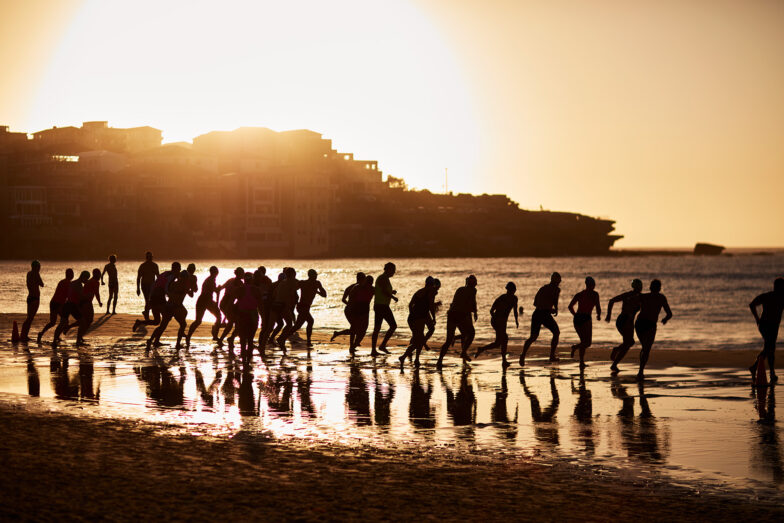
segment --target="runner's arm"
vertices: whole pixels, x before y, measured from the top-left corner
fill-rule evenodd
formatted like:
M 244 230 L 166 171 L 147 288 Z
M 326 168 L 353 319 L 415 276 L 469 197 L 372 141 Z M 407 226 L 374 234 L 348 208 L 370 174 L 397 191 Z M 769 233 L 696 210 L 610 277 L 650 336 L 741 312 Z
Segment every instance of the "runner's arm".
M 578 300 L 579 293 L 575 295 L 571 301 L 568 306 L 568 310 L 570 311 L 572 315 L 575 315 L 576 313 L 574 309 L 575 304 Z
M 664 318 L 663 317 L 662 322 L 663 326 L 665 324 L 671 319 L 673 315 L 667 301 L 666 297 L 662 296 L 663 300 L 663 310 L 664 308 L 666 314 Z
M 757 324 L 759 324 L 760 320 L 759 314 L 758 313 L 757 308 L 761 303 L 761 296 L 763 295 L 758 295 L 749 305 L 749 306 Z
M 601 321 L 601 305 L 600 298 L 598 292 L 596 294 L 596 305 L 597 321 Z

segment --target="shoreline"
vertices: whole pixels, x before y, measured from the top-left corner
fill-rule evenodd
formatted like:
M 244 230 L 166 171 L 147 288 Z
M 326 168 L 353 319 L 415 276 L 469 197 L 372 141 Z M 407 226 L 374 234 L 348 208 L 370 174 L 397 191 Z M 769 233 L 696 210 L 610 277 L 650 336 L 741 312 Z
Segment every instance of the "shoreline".
M 660 342 L 652 351 L 646 368 L 690 367 L 694 368 L 715 367 L 746 369 L 757 357 L 759 350 L 733 349 L 729 350 L 691 349 L 666 349 L 666 342 Z M 97 337 L 103 341 L 107 338 L 138 338 L 141 347 L 145 335 L 151 333 L 151 329 L 141 330 L 134 335 L 131 329 L 134 320 L 141 316 L 123 313 L 106 317 L 100 313 L 95 316 L 98 325 L 87 332 L 86 339 L 89 347 L 91 337 Z M 20 328 L 26 314 L 16 313 L 0 313 L 0 335 L 6 341 L 10 342 L 13 321 L 17 321 Z M 595 364 L 606 363 L 609 368 L 611 347 L 595 345 L 586 351 L 585 361 Z M 527 358 L 527 366 L 537 366 L 543 364 L 540 360 L 550 354 L 547 340 L 532 345 Z M 522 342 L 509 344 L 509 359 L 513 369 L 520 368 L 517 361 L 522 350 Z M 390 341 L 389 346 L 395 354 L 404 350 L 409 338 L 396 334 Z M 313 332 L 313 342 L 329 344 L 330 330 L 316 327 Z M 208 341 L 211 322 L 205 321 L 193 336 L 193 340 Z M 48 320 L 48 315 L 39 311 L 31 328 L 31 334 L 35 335 Z M 558 353 L 562 363 L 566 364 L 575 362 L 569 357 L 570 347 L 564 343 L 559 346 Z M 635 344 L 624 360 L 625 364 L 639 362 L 639 344 Z M 369 357 L 369 332 L 356 354 L 360 357 Z M 483 354 L 477 361 L 500 360 L 500 351 Z M 431 351 L 422 353 L 425 360 L 436 357 L 438 341 L 431 344 Z M 54 328 L 47 332 L 42 347 L 50 347 Z M 176 325 L 169 325 L 163 339 L 176 335 Z M 74 341 L 71 334 L 63 344 L 63 348 L 71 347 Z M 27 345 L 31 348 L 38 347 L 33 335 Z M 342 348 L 346 343 L 334 342 L 335 348 Z M 449 354 L 456 354 L 459 350 L 456 345 Z M 477 348 L 475 344 L 469 352 L 473 353 Z M 17 347 L 24 347 L 25 343 L 19 343 Z
M 539 463 L 527 458 L 489 459 L 477 453 L 457 454 L 439 449 L 404 452 L 332 445 L 303 446 L 284 444 L 245 432 L 229 438 L 160 434 L 161 424 L 77 418 L 58 413 L 32 412 L 0 402 L 0 447 L 6 472 L 0 479 L 0 513 L 4 518 L 58 519 L 65 514 L 78 518 L 122 520 L 157 518 L 207 520 L 220 513 L 231 513 L 240 519 L 281 521 L 295 519 L 394 520 L 479 518 L 495 521 L 517 519 L 584 521 L 606 521 L 610 513 L 615 520 L 688 521 L 700 519 L 780 521 L 784 508 L 774 502 L 688 488 L 663 480 L 646 480 L 619 471 L 581 467 L 563 462 Z

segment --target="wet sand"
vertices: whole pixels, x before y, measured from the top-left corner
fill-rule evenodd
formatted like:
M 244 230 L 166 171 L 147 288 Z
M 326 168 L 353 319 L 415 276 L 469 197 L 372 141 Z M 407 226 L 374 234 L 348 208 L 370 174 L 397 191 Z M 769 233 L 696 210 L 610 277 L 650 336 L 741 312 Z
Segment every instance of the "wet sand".
M 130 520 L 135 519 L 213 520 L 217 518 L 272 521 L 330 519 L 352 520 L 477 519 L 487 520 L 652 521 L 734 520 L 782 521 L 784 508 L 769 503 L 744 501 L 715 494 L 702 495 L 680 487 L 639 481 L 615 475 L 598 475 L 594 471 L 565 464 L 541 465 L 522 459 L 500 462 L 473 455 L 391 452 L 333 447 L 310 449 L 239 437 L 206 439 L 188 435 L 161 436 L 153 425 L 107 420 L 80 419 L 58 414 L 22 411 L 0 404 L 0 463 L 4 472 L 0 477 L 0 517 L 39 520 L 74 519 Z
M 623 519 L 688 521 L 696 518 L 778 520 L 784 516 L 784 465 L 775 418 L 775 388 L 759 398 L 750 397 L 743 369 L 751 351 L 693 351 L 653 350 L 650 378 L 644 386 L 632 382 L 636 354 L 630 354 L 621 377 L 609 379 L 606 347 L 588 351 L 594 362 L 583 374 L 568 357 L 558 365 L 546 365 L 546 345 L 532 348 L 527 368 L 501 373 L 497 353 L 466 367 L 452 357 L 442 374 L 433 368 L 435 353 L 424 354 L 422 371 L 399 370 L 394 355 L 374 361 L 367 356 L 368 339 L 356 359 L 349 358 L 343 343 L 327 343 L 329 333 L 317 332 L 312 353 L 299 347 L 282 357 L 278 352 L 241 372 L 204 337 L 195 339 L 191 351 L 178 354 L 170 347 L 146 356 L 141 334 L 131 334 L 132 315 L 99 318 L 100 326 L 87 336 L 89 346 L 76 352 L 70 339 L 55 353 L 48 345 L 0 343 L 0 467 L 0 516 L 4 518 L 211 519 L 222 517 L 265 520 L 316 519 L 517 519 L 601 521 Z M 0 332 L 10 334 L 10 323 L 22 315 L 0 315 Z M 209 335 L 208 324 L 196 334 Z

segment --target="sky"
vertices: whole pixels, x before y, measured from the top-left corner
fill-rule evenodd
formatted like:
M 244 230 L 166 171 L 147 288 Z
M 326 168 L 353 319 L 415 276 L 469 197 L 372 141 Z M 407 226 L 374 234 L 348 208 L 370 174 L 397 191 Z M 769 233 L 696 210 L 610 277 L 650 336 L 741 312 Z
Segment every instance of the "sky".
M 187 140 L 210 130 L 262 125 L 277 130 L 310 128 L 333 140 L 339 150 L 377 161 L 386 174 L 405 178 L 410 186 L 442 192 L 447 171 L 449 191 L 506 194 L 526 208 L 572 211 L 615 219 L 621 247 L 688 247 L 701 240 L 736 247 L 784 247 L 784 37 L 784 3 L 772 0 L 615 0 L 575 1 L 437 0 L 227 1 L 185 0 L 0 0 L 0 124 L 29 133 L 56 125 L 79 125 L 82 121 L 107 120 L 114 127 L 149 125 L 163 129 L 165 142 Z

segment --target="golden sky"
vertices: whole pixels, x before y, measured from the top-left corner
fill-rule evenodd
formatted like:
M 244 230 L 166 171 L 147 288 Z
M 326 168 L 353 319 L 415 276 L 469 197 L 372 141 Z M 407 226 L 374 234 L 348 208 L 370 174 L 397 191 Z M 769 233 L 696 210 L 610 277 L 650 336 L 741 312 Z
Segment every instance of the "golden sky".
M 163 130 L 165 141 L 188 140 L 203 132 L 255 124 L 276 129 L 309 128 L 325 134 L 341 149 L 378 162 L 385 173 L 403 177 L 413 186 L 442 191 L 444 168 L 449 168 L 449 189 L 456 191 L 507 193 L 524 207 L 575 211 L 614 218 L 624 239 L 618 246 L 690 246 L 701 240 L 736 246 L 784 246 L 784 3 L 778 1 L 670 0 L 523 1 L 413 0 L 254 1 L 156 0 L 0 0 L 0 124 L 31 132 L 55 125 L 75 125 L 88 120 L 108 120 L 112 126 L 152 125 Z

